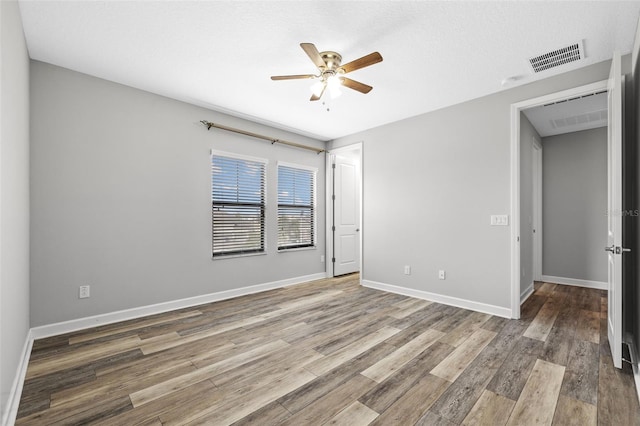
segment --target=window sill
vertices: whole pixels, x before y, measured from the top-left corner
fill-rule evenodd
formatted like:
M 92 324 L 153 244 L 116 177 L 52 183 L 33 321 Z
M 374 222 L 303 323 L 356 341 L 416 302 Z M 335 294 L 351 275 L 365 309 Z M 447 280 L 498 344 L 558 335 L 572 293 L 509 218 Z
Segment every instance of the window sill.
M 228 259 L 237 258 L 249 257 L 266 255 L 268 253 L 265 251 L 261 252 L 251 253 L 237 254 L 233 254 L 216 256 L 212 256 L 212 260 L 215 261 Z
M 316 250 L 317 248 L 318 247 L 314 245 L 314 246 L 307 247 L 293 248 L 278 249 L 278 253 L 285 253 L 290 252 L 301 251 Z

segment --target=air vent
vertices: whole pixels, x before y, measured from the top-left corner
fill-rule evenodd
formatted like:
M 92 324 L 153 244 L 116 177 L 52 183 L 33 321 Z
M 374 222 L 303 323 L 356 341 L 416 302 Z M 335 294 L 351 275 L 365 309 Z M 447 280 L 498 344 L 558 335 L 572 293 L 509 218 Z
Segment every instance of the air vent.
M 582 41 L 570 45 L 535 57 L 529 58 L 529 63 L 535 73 L 541 72 L 553 68 L 584 59 L 584 51 Z
M 607 114 L 607 109 L 604 110 L 600 110 L 568 117 L 550 120 L 551 127 L 554 129 L 559 129 L 564 127 L 580 125 L 584 125 L 592 123 L 598 123 L 602 122 L 606 123 L 608 117 Z

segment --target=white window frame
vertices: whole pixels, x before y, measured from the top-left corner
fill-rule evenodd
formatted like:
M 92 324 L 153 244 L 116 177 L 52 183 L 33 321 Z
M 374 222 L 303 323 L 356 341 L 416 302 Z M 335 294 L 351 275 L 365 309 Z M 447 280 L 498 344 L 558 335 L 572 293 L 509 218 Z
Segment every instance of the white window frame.
M 317 189 L 318 181 L 317 176 L 318 172 L 318 168 L 316 167 L 294 163 L 279 161 L 277 163 L 276 174 L 278 178 L 276 189 L 279 196 L 279 170 L 280 166 L 308 171 L 312 172 L 313 182 L 312 207 L 313 214 L 312 218 L 313 226 L 313 231 L 312 245 L 301 247 L 284 247 L 280 248 L 279 233 L 279 226 L 278 229 L 278 235 L 276 239 L 279 253 L 295 251 L 309 250 L 313 250 L 317 248 L 317 221 L 318 217 L 317 208 Z M 276 199 L 277 205 L 277 214 L 279 220 L 279 203 Z
M 213 260 L 229 259 L 229 258 L 253 256 L 266 255 L 268 246 L 267 232 L 268 214 L 268 196 L 267 192 L 268 184 L 268 160 L 263 158 L 250 156 L 236 153 L 216 150 L 210 150 L 209 161 L 210 168 L 212 165 L 214 156 L 224 157 L 232 159 L 248 161 L 260 163 L 264 164 L 264 185 L 263 189 L 264 203 L 264 221 L 262 231 L 263 248 L 261 251 L 247 252 L 234 252 L 226 254 L 220 254 L 214 255 L 213 250 L 213 216 L 211 216 L 212 220 L 211 227 L 211 255 Z M 211 195 L 213 188 L 213 170 L 210 171 L 209 191 Z M 210 200 L 211 207 L 213 210 L 213 199 Z M 212 209 L 211 215 L 214 214 Z

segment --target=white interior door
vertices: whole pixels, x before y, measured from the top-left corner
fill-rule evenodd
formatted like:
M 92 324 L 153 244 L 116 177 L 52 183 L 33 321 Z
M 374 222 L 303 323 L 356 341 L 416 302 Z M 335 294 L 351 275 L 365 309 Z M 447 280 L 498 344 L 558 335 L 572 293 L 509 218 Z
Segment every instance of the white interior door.
M 614 52 L 608 84 L 608 213 L 608 240 L 606 249 L 608 258 L 608 338 L 615 368 L 622 368 L 622 237 L 622 102 L 621 79 L 621 64 L 619 52 Z
M 336 155 L 333 163 L 334 189 L 333 211 L 334 215 L 334 249 L 333 266 L 334 276 L 358 272 L 360 263 L 360 199 L 360 184 L 358 159 Z

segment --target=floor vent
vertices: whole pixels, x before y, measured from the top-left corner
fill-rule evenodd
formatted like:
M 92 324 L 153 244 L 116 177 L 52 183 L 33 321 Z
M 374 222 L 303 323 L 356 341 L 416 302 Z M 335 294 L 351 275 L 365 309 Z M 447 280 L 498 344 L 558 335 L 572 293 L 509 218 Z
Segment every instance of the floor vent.
M 585 56 L 582 41 L 570 45 L 544 54 L 529 58 L 529 63 L 535 73 L 541 72 L 553 68 L 584 59 Z

